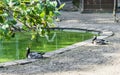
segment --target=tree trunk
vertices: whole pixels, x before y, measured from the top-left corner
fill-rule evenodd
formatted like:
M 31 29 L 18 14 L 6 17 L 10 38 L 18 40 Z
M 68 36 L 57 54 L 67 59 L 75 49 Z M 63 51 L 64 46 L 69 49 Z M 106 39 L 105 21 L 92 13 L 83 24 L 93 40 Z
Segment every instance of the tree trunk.
M 114 0 L 113 14 L 114 22 L 117 22 L 116 11 L 117 4 L 117 0 Z

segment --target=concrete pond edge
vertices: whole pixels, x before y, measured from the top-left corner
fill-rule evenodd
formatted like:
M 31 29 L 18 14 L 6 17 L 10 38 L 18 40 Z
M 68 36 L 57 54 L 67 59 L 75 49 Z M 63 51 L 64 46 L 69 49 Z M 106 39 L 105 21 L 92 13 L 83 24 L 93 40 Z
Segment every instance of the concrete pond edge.
M 91 42 L 92 39 L 90 39 L 85 41 L 77 43 L 76 43 L 72 45 L 68 46 L 64 48 L 61 48 L 57 50 L 50 52 L 45 53 L 43 56 L 45 58 L 50 58 L 50 57 L 55 55 L 58 54 L 65 53 L 63 52 L 69 51 L 77 47 L 82 46 L 88 43 L 92 43 Z M 4 68 L 4 67 L 18 65 L 22 65 L 34 62 L 40 59 L 20 59 L 22 60 L 17 60 L 9 62 L 1 63 L 0 64 L 0 68 Z M 108 37 L 112 36 L 115 34 L 111 31 L 106 30 L 102 30 L 93 28 L 86 29 L 82 28 L 84 29 L 80 28 L 74 28 L 78 30 L 79 29 L 93 32 L 97 32 L 100 36 L 97 37 L 100 39 L 104 39 Z M 75 29 L 73 28 L 62 28 L 65 29 Z

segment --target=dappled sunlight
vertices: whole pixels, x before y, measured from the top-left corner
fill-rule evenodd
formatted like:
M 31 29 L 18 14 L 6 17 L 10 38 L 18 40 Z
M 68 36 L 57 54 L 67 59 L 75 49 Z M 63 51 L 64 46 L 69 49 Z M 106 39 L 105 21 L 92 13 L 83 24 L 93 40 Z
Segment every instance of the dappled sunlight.
M 89 75 L 91 74 L 87 72 L 75 71 L 59 71 L 59 72 L 47 73 L 42 73 L 45 75 Z M 35 75 L 39 75 L 41 74 L 37 74 Z
M 2 60 L 2 62 L 6 62 L 11 61 L 16 59 L 4 58 L 0 58 L 0 64 Z
M 96 18 L 94 19 L 91 20 L 98 22 L 96 23 L 114 23 L 114 20 L 110 18 L 111 19 L 105 18 Z
M 111 58 L 110 57 L 114 58 L 112 59 L 112 63 L 116 64 L 114 63 L 119 64 L 120 62 L 120 52 L 116 51 L 118 52 L 116 52 L 112 53 L 114 52 L 110 53 L 104 53 L 103 56 Z
M 8 73 L 0 73 L 0 75 L 18 75 L 20 74 L 16 74 Z
M 75 20 L 66 20 L 65 22 L 69 23 L 73 22 L 71 23 L 77 23 L 81 21 L 79 20 L 75 19 L 77 20 L 73 19 Z
M 107 56 L 109 56 L 120 57 L 120 53 L 105 53 L 102 55 Z
M 92 42 L 87 43 L 85 46 L 98 46 L 100 45 L 92 44 Z
M 112 36 L 113 37 L 106 38 L 112 43 L 102 46 L 104 45 L 95 45 L 91 43 L 91 38 L 89 42 L 83 41 L 85 42 L 80 43 L 76 43 L 75 42 L 74 47 L 70 47 L 68 48 L 69 50 L 64 52 L 58 53 L 60 54 L 57 53 L 49 58 L 42 59 L 38 59 L 38 60 L 28 64 L 19 64 L 12 66 L 10 66 L 0 67 L 0 75 L 120 75 L 120 54 L 119 50 L 120 44 L 120 26 L 118 23 L 114 23 L 113 18 L 111 13 L 109 14 L 107 13 L 106 15 L 105 13 L 101 14 L 90 13 L 85 14 L 81 14 L 79 10 L 79 12 L 66 12 L 60 11 L 64 13 L 63 17 L 66 18 L 60 22 L 57 22 L 58 27 L 62 27 L 75 28 L 83 28 L 89 30 L 98 30 L 96 31 L 110 30 L 114 32 L 116 37 Z M 64 33 L 65 35 L 62 36 L 54 40 L 55 42 L 51 44 L 49 44 L 49 48 L 46 44 L 50 42 L 48 41 L 52 41 L 48 39 L 47 40 L 42 42 L 43 39 L 40 39 L 38 43 L 35 43 L 35 41 L 32 41 L 31 45 L 32 45 L 31 51 L 40 52 L 48 52 L 52 50 L 65 47 L 65 43 L 68 47 L 70 42 L 72 45 L 77 36 L 79 39 L 77 40 L 82 41 L 88 39 L 82 36 L 82 40 L 80 40 L 80 34 L 74 35 L 66 35 L 65 32 Z M 25 56 L 26 48 L 29 41 L 25 41 L 29 39 L 31 39 L 26 37 L 28 36 L 30 37 L 30 35 L 25 36 L 27 35 L 25 34 L 26 33 L 22 34 L 22 38 L 20 35 L 19 46 L 20 53 L 21 55 L 19 57 Z M 14 47 L 15 50 L 17 47 L 12 41 L 11 45 L 10 43 L 5 44 L 11 47 L 8 47 L 4 45 L 6 49 L 4 49 L 4 51 L 8 51 L 8 53 L 4 53 L 0 51 L 0 54 L 6 55 L 9 54 L 10 56 L 16 53 L 18 51 L 8 50 L 8 48 L 13 47 Z M 0 56 L 1 61 L 5 62 L 10 60 L 9 58 L 5 59 L 4 59 Z M 56 44 L 63 44 L 60 46 L 56 45 L 55 49 L 54 47 L 52 46 Z M 21 28 L 21 24 L 16 26 L 20 26 Z M 72 38 L 71 40 L 72 36 L 74 36 L 73 39 Z M 58 41 L 61 39 L 62 39 L 62 41 Z M 52 37 L 53 36 L 49 37 L 52 38 Z M 68 32 L 71 33 L 73 32 Z M 60 35 L 62 34 L 57 34 Z

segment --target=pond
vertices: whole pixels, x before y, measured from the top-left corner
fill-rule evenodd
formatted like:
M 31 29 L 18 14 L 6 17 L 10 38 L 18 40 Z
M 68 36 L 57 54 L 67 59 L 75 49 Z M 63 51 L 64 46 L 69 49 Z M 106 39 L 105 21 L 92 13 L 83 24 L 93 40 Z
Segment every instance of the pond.
M 48 37 L 48 35 L 41 37 L 40 36 L 37 42 L 35 41 L 37 40 L 32 40 L 31 42 L 31 36 L 30 32 L 16 32 L 18 33 L 14 36 L 16 37 L 9 40 L 1 40 L 0 43 L 0 62 L 4 62 L 16 60 L 23 59 L 27 58 L 26 57 L 26 48 L 29 44 L 31 48 L 31 51 L 40 52 L 48 52 L 59 49 L 59 48 L 63 48 L 65 47 L 73 44 L 79 42 L 92 38 L 94 34 L 93 34 L 89 32 L 84 32 L 86 31 L 82 32 L 77 30 L 78 31 L 74 30 L 60 29 L 59 30 L 57 29 L 52 29 L 49 35 Z

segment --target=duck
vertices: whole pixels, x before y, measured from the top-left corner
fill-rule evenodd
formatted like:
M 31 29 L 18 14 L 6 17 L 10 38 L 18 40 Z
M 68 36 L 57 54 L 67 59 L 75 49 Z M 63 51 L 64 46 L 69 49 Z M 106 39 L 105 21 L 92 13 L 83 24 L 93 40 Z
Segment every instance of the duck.
M 29 50 L 32 50 L 28 47 L 25 49 L 27 50 L 26 57 L 29 59 L 38 59 L 43 58 L 43 54 L 45 53 L 32 52 Z
M 98 39 L 97 36 L 93 36 L 95 37 L 92 39 L 92 44 L 104 45 L 108 43 L 109 42 L 103 39 Z

